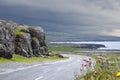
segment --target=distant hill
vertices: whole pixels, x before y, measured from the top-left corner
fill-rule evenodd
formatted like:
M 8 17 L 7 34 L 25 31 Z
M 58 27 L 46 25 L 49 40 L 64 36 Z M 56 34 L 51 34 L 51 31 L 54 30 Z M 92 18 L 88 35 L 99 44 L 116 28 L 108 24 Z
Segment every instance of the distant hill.
M 106 46 L 102 44 L 97 44 L 85 43 L 77 43 L 77 44 L 73 42 L 74 43 L 70 42 L 65 42 L 67 43 L 63 42 L 52 42 L 49 44 L 53 44 L 54 46 L 54 44 L 59 45 L 60 44 L 66 46 L 79 48 L 83 48 L 92 49 L 105 48 Z

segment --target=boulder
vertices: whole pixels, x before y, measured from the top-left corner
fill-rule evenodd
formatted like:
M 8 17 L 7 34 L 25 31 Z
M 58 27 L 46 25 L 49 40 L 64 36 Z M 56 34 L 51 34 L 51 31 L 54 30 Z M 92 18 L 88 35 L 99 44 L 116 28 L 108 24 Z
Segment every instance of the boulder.
M 0 57 L 4 57 L 9 59 L 12 58 L 12 54 L 14 54 L 14 36 L 13 31 L 16 25 L 16 24 L 9 21 L 0 20 L 0 45 L 1 43 L 0 52 Z
M 48 50 L 45 40 L 45 33 L 43 29 L 41 27 L 37 26 L 31 26 L 20 24 L 14 23 L 16 22 L 10 21 L 0 20 L 0 57 L 4 57 L 10 59 L 11 59 L 14 53 L 17 54 L 18 54 L 22 56 L 28 57 L 37 56 L 47 56 L 48 54 Z
M 64 56 L 60 54 L 56 54 L 56 56 L 60 58 L 64 58 Z
M 0 57 L 5 57 L 3 58 L 11 59 L 12 57 L 12 53 L 11 55 L 9 51 L 7 51 L 6 47 L 2 44 L 0 44 Z
M 23 29 L 25 31 L 25 26 L 21 26 L 23 27 L 20 26 L 16 29 L 18 29 L 20 30 L 16 33 L 15 38 L 15 53 L 26 57 L 30 57 L 34 55 L 33 54 L 31 44 L 31 35 L 29 33 L 23 32 Z M 27 28 L 26 27 L 26 29 L 27 29 Z
M 45 41 L 45 35 L 44 30 L 40 27 L 32 27 L 24 25 L 19 25 L 17 29 L 15 31 L 15 36 L 16 34 L 15 41 L 15 53 L 26 57 L 37 56 L 44 56 L 42 55 L 47 56 L 48 54 L 48 52 L 47 47 Z
M 37 50 L 38 50 L 37 46 L 36 48 L 35 45 L 38 46 L 39 46 L 39 51 L 37 51 L 38 53 L 36 54 L 41 53 L 40 55 L 46 55 L 47 56 L 48 55 L 48 51 L 47 46 L 45 40 L 45 33 L 43 29 L 39 26 L 35 27 L 29 27 L 29 31 L 31 35 L 32 39 L 33 38 L 37 40 L 32 40 L 32 46 L 34 50 L 32 51 Z
M 32 26 L 34 27 L 29 27 L 29 31 L 31 35 L 31 37 L 35 37 L 38 38 L 39 42 L 41 40 L 45 40 L 45 33 L 43 29 L 44 28 L 42 28 L 39 26 Z
M 35 37 L 33 37 L 31 43 L 32 48 L 34 56 L 35 55 L 36 56 L 40 56 L 41 54 L 40 49 L 40 45 L 39 40 Z

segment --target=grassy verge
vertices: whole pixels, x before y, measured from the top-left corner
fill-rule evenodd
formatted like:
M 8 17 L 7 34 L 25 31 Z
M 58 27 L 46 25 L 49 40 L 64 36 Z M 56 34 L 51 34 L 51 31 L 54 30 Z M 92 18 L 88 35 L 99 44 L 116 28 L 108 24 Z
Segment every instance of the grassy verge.
M 118 76 L 117 77 L 117 73 L 120 72 L 120 61 L 119 56 L 120 58 L 120 53 L 115 53 L 111 54 L 106 54 L 98 56 L 92 55 L 91 55 L 96 61 L 96 65 L 95 65 L 93 70 L 90 66 L 92 65 L 84 66 L 83 65 L 84 69 L 86 66 L 86 68 L 88 72 L 88 73 L 81 75 L 83 76 L 78 76 L 77 75 L 76 80 L 120 80 L 120 75 Z M 90 61 L 86 62 L 88 65 L 89 62 Z M 81 72 L 83 71 L 82 69 Z
M 67 47 L 63 45 L 48 45 L 48 47 L 50 51 L 51 56 L 46 57 L 46 58 L 39 57 L 35 57 L 27 58 L 22 56 L 16 55 L 14 54 L 12 59 L 7 59 L 0 57 L 0 63 L 13 62 L 23 62 L 28 63 L 38 61 L 52 60 L 59 60 L 68 59 L 68 57 L 61 58 L 55 55 L 56 54 L 62 53 L 62 52 L 66 51 L 67 51 L 67 52 L 76 50 L 76 48 L 68 47 Z M 15 30 L 16 33 L 20 31 L 21 28 L 19 29 L 16 31 Z M 58 51 L 63 51 L 61 52 Z M 52 54 L 51 55 L 51 53 L 52 53 Z
M 16 55 L 14 55 L 12 59 L 8 59 L 2 58 L 0 56 L 0 63 L 13 62 L 23 62 L 27 63 L 25 62 L 29 63 L 37 61 L 41 61 L 50 60 L 58 60 L 67 59 L 67 57 L 61 58 L 60 58 L 56 56 L 50 56 L 45 58 L 39 57 L 35 57 L 27 58 L 22 56 Z
M 11 60 L 0 57 L 0 63 L 13 62 Z

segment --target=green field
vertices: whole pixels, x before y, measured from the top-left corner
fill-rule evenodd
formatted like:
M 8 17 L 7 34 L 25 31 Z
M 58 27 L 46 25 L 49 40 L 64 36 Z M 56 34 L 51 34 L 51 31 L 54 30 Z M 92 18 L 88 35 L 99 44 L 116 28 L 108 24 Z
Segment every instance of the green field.
M 73 52 L 77 50 L 80 50 L 80 48 L 77 48 L 72 46 L 61 44 L 49 44 L 48 47 L 50 51 L 60 51 Z

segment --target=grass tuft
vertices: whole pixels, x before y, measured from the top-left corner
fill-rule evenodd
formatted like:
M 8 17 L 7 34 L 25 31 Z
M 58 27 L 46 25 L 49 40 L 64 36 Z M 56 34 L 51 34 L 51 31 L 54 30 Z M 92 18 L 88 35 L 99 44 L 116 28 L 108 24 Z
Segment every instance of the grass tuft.
M 14 35 L 24 35 L 25 33 L 21 31 L 23 28 L 23 26 L 18 26 L 18 28 L 14 30 Z

